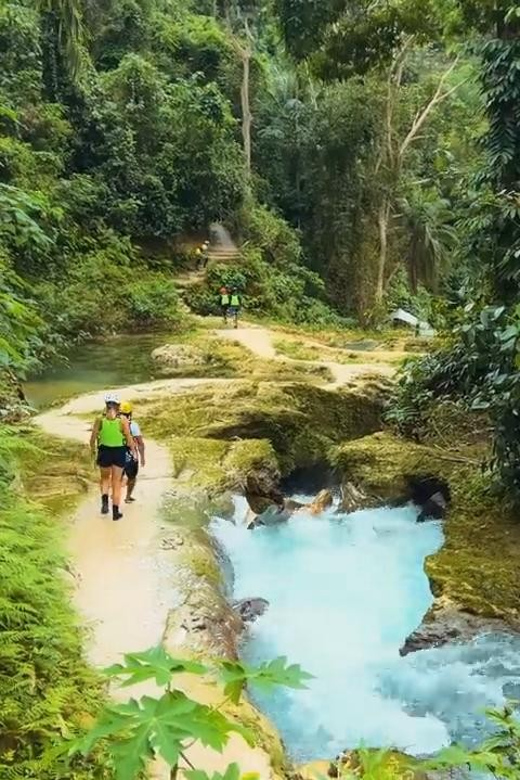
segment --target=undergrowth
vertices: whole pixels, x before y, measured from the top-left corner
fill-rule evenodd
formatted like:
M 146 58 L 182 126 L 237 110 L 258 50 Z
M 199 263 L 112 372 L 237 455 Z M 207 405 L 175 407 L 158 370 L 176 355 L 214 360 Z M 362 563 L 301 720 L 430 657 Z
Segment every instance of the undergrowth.
M 53 514 L 17 495 L 12 452 L 5 445 L 9 432 L 0 426 L 0 449 L 4 467 L 0 475 L 0 775 L 3 780 L 60 780 L 98 780 L 103 777 L 102 764 L 97 758 L 78 760 L 72 768 L 61 770 L 53 755 L 53 747 L 90 722 L 103 700 L 103 691 L 100 681 L 84 660 L 82 654 L 82 634 L 71 606 L 66 580 L 66 561 L 62 549 L 63 526 Z

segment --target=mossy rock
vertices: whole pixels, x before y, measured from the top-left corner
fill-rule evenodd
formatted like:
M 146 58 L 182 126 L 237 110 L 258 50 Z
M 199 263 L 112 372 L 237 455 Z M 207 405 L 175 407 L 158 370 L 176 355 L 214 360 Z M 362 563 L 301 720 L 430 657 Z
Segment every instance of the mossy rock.
M 317 761 L 297 767 L 292 780 L 323 780 L 327 778 L 340 778 L 347 775 L 362 778 L 369 773 L 371 778 L 380 776 L 386 780 L 428 780 L 428 773 L 420 767 L 420 761 L 396 750 L 364 749 L 347 751 L 333 762 L 327 761 Z
M 6 423 L 13 423 L 22 421 L 28 418 L 30 413 L 21 383 L 9 369 L 0 369 L 0 421 Z
M 143 405 L 141 419 L 144 429 L 157 438 L 168 440 L 174 459 L 176 477 L 184 481 L 188 478 L 195 485 L 211 485 L 216 489 L 231 485 L 230 474 L 256 472 L 258 463 L 272 473 L 279 472 L 283 477 L 300 467 L 311 466 L 327 460 L 329 450 L 334 443 L 364 435 L 380 428 L 384 401 L 378 390 L 365 393 L 361 390 L 340 393 L 332 392 L 305 384 L 280 384 L 238 381 L 231 386 L 215 385 Z M 234 445 L 235 451 L 229 449 L 233 442 L 254 440 L 254 445 Z
M 25 426 L 17 429 L 20 444 L 18 448 L 17 461 L 21 482 L 24 490 L 31 499 L 40 503 L 54 514 L 59 514 L 66 508 L 70 510 L 88 490 L 96 478 L 89 449 L 76 442 L 50 436 L 31 426 Z
M 407 474 L 428 474 L 447 481 L 451 489 L 452 501 L 444 526 L 445 542 L 441 550 L 428 558 L 425 565 L 435 596 L 443 596 L 467 612 L 487 618 L 500 618 L 516 628 L 520 621 L 520 525 L 516 514 L 494 495 L 488 478 L 482 474 L 480 465 L 484 452 L 477 447 L 454 452 L 416 444 L 385 433 L 377 434 L 343 444 L 334 452 L 334 461 L 341 478 L 363 488 L 366 492 L 378 495 L 389 501 L 400 498 L 405 490 Z

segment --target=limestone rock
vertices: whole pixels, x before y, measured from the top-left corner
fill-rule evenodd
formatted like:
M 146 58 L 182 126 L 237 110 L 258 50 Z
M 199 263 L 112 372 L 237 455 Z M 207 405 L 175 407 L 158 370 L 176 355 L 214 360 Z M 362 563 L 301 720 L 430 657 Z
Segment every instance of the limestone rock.
M 236 602 L 232 605 L 234 610 L 239 614 L 244 623 L 254 622 L 257 618 L 264 614 L 268 608 L 269 602 L 265 599 L 258 597 L 253 598 L 247 598 Z
M 419 627 L 408 637 L 399 653 L 404 656 L 414 652 L 430 648 L 440 647 L 450 643 L 465 643 L 470 641 L 478 635 L 485 633 L 500 632 L 510 632 L 512 627 L 500 619 L 486 618 L 472 614 L 461 609 L 455 604 L 443 597 L 436 599 Z
M 353 482 L 345 481 L 341 487 L 341 499 L 338 511 L 347 513 L 374 506 L 378 503 L 382 502 L 375 497 L 368 495 L 364 490 L 358 487 Z
M 398 750 L 390 749 L 384 756 L 380 767 L 381 775 L 411 780 L 434 780 L 420 765 L 417 760 Z M 342 776 L 345 770 L 349 771 L 352 775 L 360 778 L 364 777 L 362 758 L 359 750 L 348 750 L 336 757 L 335 761 L 330 763 L 327 772 L 327 777 L 336 778 Z M 367 749 L 371 752 L 379 752 L 374 749 Z
M 290 515 L 285 511 L 283 506 L 272 504 L 270 504 L 248 524 L 247 528 L 250 530 L 260 526 L 270 526 L 279 524 L 287 521 Z
M 332 491 L 325 489 L 318 493 L 318 494 L 308 507 L 308 510 L 311 515 L 318 515 L 323 513 L 327 509 L 331 507 L 333 503 L 333 496 Z
M 199 349 L 190 345 L 180 344 L 167 344 L 155 349 L 152 353 L 152 357 L 162 374 L 188 367 L 204 365 L 205 361 L 204 353 Z
M 451 491 L 447 481 L 437 476 L 423 475 L 405 476 L 407 487 L 406 498 L 412 501 L 421 511 L 417 522 L 423 522 L 429 519 L 444 519 L 449 505 L 451 501 Z
M 284 504 L 284 508 L 286 512 L 292 513 L 296 512 L 306 507 L 306 505 L 300 502 L 293 499 L 285 499 Z
M 0 369 L 0 422 L 10 423 L 23 421 L 30 416 L 30 412 L 27 401 L 22 386 L 14 374 L 8 369 Z

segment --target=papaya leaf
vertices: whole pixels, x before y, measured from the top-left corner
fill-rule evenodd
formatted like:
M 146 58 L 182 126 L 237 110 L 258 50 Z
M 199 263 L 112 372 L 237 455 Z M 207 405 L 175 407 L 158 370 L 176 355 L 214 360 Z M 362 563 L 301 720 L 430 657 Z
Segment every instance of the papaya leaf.
M 241 780 L 240 770 L 238 764 L 234 763 L 227 767 L 227 771 L 223 775 L 217 772 L 213 773 L 210 777 L 205 771 L 199 770 L 195 770 L 183 772 L 188 780 Z M 248 773 L 242 776 L 242 780 L 247 777 L 250 780 L 255 780 L 259 776 L 255 773 Z
M 221 676 L 224 683 L 224 692 L 234 703 L 238 703 L 246 685 L 251 684 L 265 689 L 280 686 L 289 687 L 295 689 L 306 689 L 305 681 L 313 678 L 313 676 L 303 671 L 299 665 L 288 665 L 285 656 L 269 662 L 264 663 L 257 667 L 253 667 L 237 662 L 224 661 L 221 665 Z
M 116 664 L 104 670 L 105 675 L 111 677 L 127 677 L 122 684 L 125 687 L 141 683 L 150 679 L 154 679 L 157 685 L 163 687 L 169 684 L 174 674 L 187 673 L 201 675 L 207 673 L 207 666 L 188 660 L 175 659 L 159 645 L 146 651 L 127 654 L 124 657 L 125 664 Z
M 147 724 L 143 722 L 128 738 L 115 742 L 110 745 L 110 751 L 114 764 L 117 780 L 132 780 L 145 770 L 147 763 L 153 758 L 154 754 L 150 744 L 149 733 L 149 728 Z

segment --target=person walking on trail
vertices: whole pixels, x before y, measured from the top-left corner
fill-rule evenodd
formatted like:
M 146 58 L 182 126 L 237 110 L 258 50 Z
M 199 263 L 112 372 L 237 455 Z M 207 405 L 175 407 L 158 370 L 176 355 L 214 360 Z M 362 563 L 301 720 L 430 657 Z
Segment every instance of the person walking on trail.
M 126 462 L 127 450 L 135 451 L 136 447 L 131 434 L 128 420 L 120 415 L 120 401 L 117 395 L 108 393 L 105 399 L 105 410 L 103 415 L 95 420 L 92 431 L 90 446 L 94 454 L 97 445 L 97 464 L 100 468 L 101 514 L 109 514 L 109 500 L 110 486 L 112 489 L 112 518 L 115 522 L 123 517 L 120 508 L 123 472 Z
M 228 310 L 230 305 L 230 294 L 226 286 L 222 286 L 219 291 L 219 300 L 221 312 L 224 324 L 226 325 L 227 323 Z
M 133 407 L 131 403 L 125 401 L 121 403 L 120 410 L 121 416 L 127 419 L 129 424 L 130 432 L 137 450 L 128 449 L 126 455 L 126 461 L 124 473 L 127 479 L 125 503 L 133 503 L 135 499 L 133 495 L 139 470 L 139 466 L 145 468 L 145 446 L 139 425 L 133 418 Z
M 209 248 L 209 241 L 205 241 L 196 249 L 197 263 L 197 270 L 203 270 L 206 268 L 209 258 L 208 252 Z
M 231 289 L 230 300 L 230 304 L 228 314 L 232 317 L 235 329 L 238 328 L 238 320 L 241 307 L 242 303 L 241 296 L 236 286 Z

